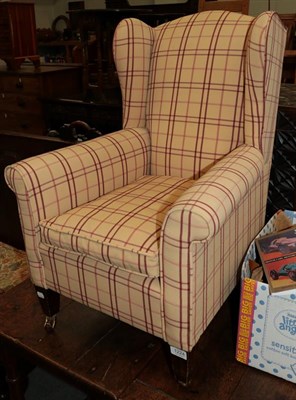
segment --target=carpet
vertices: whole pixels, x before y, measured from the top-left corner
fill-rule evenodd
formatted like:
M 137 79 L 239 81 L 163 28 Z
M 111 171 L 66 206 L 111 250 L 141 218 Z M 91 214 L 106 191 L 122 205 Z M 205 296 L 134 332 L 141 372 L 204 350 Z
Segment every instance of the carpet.
M 0 242 L 0 295 L 8 290 L 12 287 L 17 285 L 29 277 L 29 269 L 26 255 L 25 251 L 17 249 L 7 244 Z

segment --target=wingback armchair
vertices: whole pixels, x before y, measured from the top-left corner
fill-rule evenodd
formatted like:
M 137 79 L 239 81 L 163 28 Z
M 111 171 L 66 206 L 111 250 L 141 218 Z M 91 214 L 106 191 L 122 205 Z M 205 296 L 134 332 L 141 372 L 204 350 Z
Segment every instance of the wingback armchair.
M 108 135 L 22 161 L 7 167 L 5 173 L 7 183 L 16 194 L 32 279 L 51 326 L 58 308 L 52 300 L 61 294 L 163 339 L 177 354 L 188 355 L 237 283 L 238 271 L 248 245 L 264 224 L 265 210 L 286 34 L 279 17 L 274 12 L 265 12 L 256 18 L 226 11 L 207 11 L 184 17 L 153 28 L 136 19 L 122 20 L 116 29 L 113 48 L 123 99 L 123 129 Z

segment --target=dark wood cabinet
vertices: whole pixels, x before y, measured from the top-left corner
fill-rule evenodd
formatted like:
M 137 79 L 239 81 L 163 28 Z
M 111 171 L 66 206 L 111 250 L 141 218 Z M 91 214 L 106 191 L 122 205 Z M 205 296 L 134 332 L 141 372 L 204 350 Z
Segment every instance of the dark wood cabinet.
M 32 134 L 41 135 L 45 135 L 47 127 L 45 121 L 42 103 L 42 99 L 47 98 L 79 96 L 82 92 L 82 84 L 81 67 L 77 66 L 49 66 L 43 65 L 38 70 L 31 66 L 23 66 L 17 71 L 8 70 L 4 67 L 0 69 L 0 126 L 2 130 L 22 132 Z

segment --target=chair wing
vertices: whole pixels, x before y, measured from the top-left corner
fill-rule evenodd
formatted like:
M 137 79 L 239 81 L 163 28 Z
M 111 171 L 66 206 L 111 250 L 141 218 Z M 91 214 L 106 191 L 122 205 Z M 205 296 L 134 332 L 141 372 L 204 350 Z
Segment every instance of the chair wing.
M 135 123 L 146 124 L 151 136 L 151 173 L 155 174 L 176 175 L 196 178 L 200 176 L 222 157 L 244 142 L 263 150 L 265 159 L 270 159 L 272 140 L 265 140 L 274 130 L 274 115 L 277 105 L 273 95 L 278 89 L 272 86 L 281 74 L 281 69 L 275 66 L 281 58 L 282 48 L 279 44 L 286 33 L 278 17 L 271 13 L 265 13 L 255 19 L 250 16 L 222 11 L 213 11 L 190 15 L 152 29 L 139 20 L 129 19 L 119 24 L 115 33 L 114 48 L 115 60 L 121 85 L 124 104 L 125 126 Z M 135 55 L 134 61 L 129 60 L 131 55 Z M 267 73 L 277 76 L 262 76 Z M 262 57 L 266 53 L 268 60 Z M 267 145 L 266 152 L 262 147 Z M 273 35 L 279 35 L 279 40 Z M 133 40 L 134 34 L 138 40 Z

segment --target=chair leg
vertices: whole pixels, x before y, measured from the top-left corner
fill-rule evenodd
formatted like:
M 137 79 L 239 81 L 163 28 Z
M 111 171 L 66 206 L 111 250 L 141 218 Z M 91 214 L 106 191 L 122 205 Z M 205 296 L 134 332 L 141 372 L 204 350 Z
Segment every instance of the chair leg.
M 168 345 L 169 349 L 169 356 L 171 368 L 173 373 L 174 377 L 178 383 L 185 387 L 189 387 L 191 383 L 192 379 L 192 352 L 187 352 Z
M 49 332 L 53 332 L 56 322 L 56 315 L 59 311 L 60 305 L 60 294 L 50 289 L 46 289 L 41 287 L 35 286 L 35 288 L 40 304 L 45 315 L 45 319 L 44 328 Z

